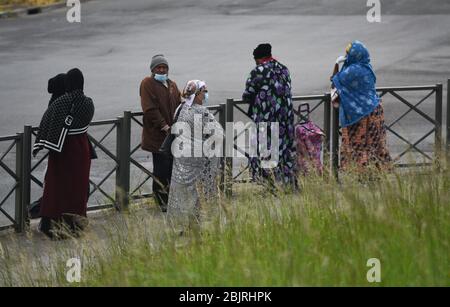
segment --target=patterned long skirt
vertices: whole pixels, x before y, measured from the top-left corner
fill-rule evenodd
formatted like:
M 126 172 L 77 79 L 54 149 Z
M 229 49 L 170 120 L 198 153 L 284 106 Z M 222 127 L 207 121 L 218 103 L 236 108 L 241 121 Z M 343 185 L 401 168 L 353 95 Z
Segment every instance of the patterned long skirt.
M 389 170 L 392 166 L 392 161 L 386 143 L 386 129 L 384 125 L 384 111 L 381 103 L 371 114 L 365 117 L 358 122 L 342 129 L 342 133 L 341 156 L 340 161 L 342 170 L 348 170 L 353 167 L 357 171 L 363 171 L 369 166 L 373 166 L 380 170 Z
M 208 202 L 213 202 L 218 193 L 216 177 L 219 169 L 219 162 L 218 158 L 193 157 L 181 157 L 179 158 L 174 158 L 172 177 L 168 199 L 167 216 L 169 222 L 171 226 L 181 231 L 198 226 L 201 219 L 201 207 Z
M 291 121 L 282 122 L 275 119 L 271 122 L 279 122 L 279 145 L 278 156 L 274 157 L 270 153 L 267 158 L 251 157 L 249 161 L 251 173 L 253 180 L 262 183 L 274 183 L 284 185 L 288 187 L 296 187 L 297 183 L 296 181 L 297 175 L 296 161 L 295 134 L 293 120 L 293 116 Z M 268 129 L 267 138 L 267 143 L 265 147 L 271 152 L 271 133 Z M 259 140 L 256 139 L 251 141 L 251 146 L 256 149 L 260 147 Z M 272 127 L 268 124 L 269 129 Z

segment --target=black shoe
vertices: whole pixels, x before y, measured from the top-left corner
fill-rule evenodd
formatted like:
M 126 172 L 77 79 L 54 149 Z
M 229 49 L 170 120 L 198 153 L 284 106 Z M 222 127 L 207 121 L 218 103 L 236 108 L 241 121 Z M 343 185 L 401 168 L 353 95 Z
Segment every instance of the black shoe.
M 47 236 L 48 238 L 53 239 L 54 237 L 52 230 L 52 220 L 46 217 L 42 217 L 39 223 L 38 228 L 39 231 Z

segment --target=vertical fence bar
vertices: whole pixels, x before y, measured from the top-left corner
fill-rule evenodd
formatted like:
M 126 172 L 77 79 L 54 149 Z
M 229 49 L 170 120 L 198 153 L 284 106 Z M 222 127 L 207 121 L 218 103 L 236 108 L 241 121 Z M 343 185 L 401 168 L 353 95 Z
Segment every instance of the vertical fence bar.
M 222 149 L 222 153 L 223 157 L 221 158 L 220 167 L 221 167 L 220 182 L 219 186 L 221 192 L 225 192 L 225 175 L 226 167 L 225 160 L 226 154 L 225 156 L 226 140 L 225 136 L 226 122 L 226 105 L 227 104 L 224 103 L 220 104 L 219 121 L 220 124 L 224 130 Z
M 324 112 L 323 125 L 325 134 L 325 138 L 323 154 L 323 159 L 325 167 L 330 165 L 330 149 L 331 127 L 331 93 L 330 95 L 329 93 L 324 95 Z M 330 172 L 331 174 L 331 168 L 329 168 Z
M 24 228 L 22 213 L 23 213 L 22 207 L 23 201 L 22 203 L 23 189 L 23 133 L 17 133 L 18 138 L 16 141 L 16 175 L 18 178 L 18 183 L 17 181 L 18 186 L 15 192 L 15 221 L 16 223 L 15 228 L 16 232 L 23 232 Z
M 447 159 L 449 162 L 450 164 L 450 79 L 448 79 L 447 82 L 447 109 L 446 128 L 446 149 Z
M 129 203 L 130 181 L 130 155 L 131 123 L 131 112 L 125 111 L 123 117 L 118 118 L 117 131 L 117 140 L 116 149 L 118 164 L 118 168 L 116 172 L 116 209 L 121 210 L 127 209 Z
M 122 199 L 123 195 L 122 190 L 121 174 L 122 168 L 120 161 L 121 163 L 122 147 L 121 149 L 122 141 L 122 136 L 123 118 L 121 117 L 117 117 L 116 132 L 116 145 L 117 167 L 116 174 L 115 197 L 115 208 L 119 211 L 123 209 L 122 204 Z
M 436 124 L 435 129 L 436 129 L 435 138 L 435 152 L 436 158 L 438 161 L 438 165 L 440 165 L 439 162 L 441 160 L 442 148 L 442 113 L 443 91 L 443 85 L 441 84 L 436 84 L 436 88 L 435 117 Z
M 25 126 L 24 129 L 23 140 L 22 153 L 22 194 L 21 219 L 17 222 L 19 222 L 19 232 L 23 232 L 27 224 L 29 224 L 27 209 L 30 203 L 31 183 L 31 158 L 32 128 L 31 126 Z
M 234 129 L 228 129 L 225 127 L 226 142 L 225 153 L 226 168 L 225 189 L 225 193 L 227 197 L 232 197 L 233 173 L 233 161 L 234 137 L 233 133 Z M 226 124 L 234 122 L 234 99 L 227 99 L 226 104 Z
M 131 129 L 132 111 L 125 111 L 123 119 L 122 136 L 122 142 L 121 147 L 123 151 L 121 161 L 122 170 L 121 173 L 121 177 L 122 187 L 124 191 L 123 206 L 127 208 L 129 204 L 130 184 L 130 166 L 131 144 Z
M 331 123 L 332 127 L 331 148 L 331 154 L 332 166 L 333 172 L 337 180 L 338 179 L 339 163 L 339 109 L 333 107 L 332 110 L 332 118 Z

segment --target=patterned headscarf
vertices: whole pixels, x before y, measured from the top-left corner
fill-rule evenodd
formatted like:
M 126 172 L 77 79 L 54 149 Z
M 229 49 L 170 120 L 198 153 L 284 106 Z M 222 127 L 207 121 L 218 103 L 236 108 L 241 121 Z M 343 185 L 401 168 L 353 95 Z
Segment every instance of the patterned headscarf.
M 340 113 L 339 117 L 342 128 L 356 123 L 369 114 L 379 105 L 380 99 L 376 92 L 376 77 L 370 62 L 370 56 L 368 51 L 364 44 L 355 40 L 347 50 L 347 58 L 340 72 L 335 75 L 332 80 L 338 92 L 340 99 Z
M 189 106 L 191 106 L 192 105 L 196 95 L 197 94 L 204 88 L 206 87 L 206 83 L 204 81 L 200 80 L 192 80 L 188 81 L 183 91 L 182 96 L 184 99 L 184 103 Z

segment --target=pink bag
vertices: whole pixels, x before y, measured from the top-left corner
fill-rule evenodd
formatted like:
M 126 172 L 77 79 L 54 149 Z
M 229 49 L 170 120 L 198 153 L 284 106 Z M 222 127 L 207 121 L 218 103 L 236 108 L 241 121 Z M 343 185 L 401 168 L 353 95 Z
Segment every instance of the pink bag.
M 299 123 L 295 127 L 295 132 L 297 156 L 297 162 L 300 173 L 307 176 L 312 171 L 314 171 L 321 175 L 323 170 L 323 165 L 321 159 L 322 145 L 324 134 L 321 129 L 310 120 L 308 115 L 306 116 L 301 114 L 305 112 L 301 108 L 306 105 L 307 114 L 309 114 L 309 104 L 303 104 L 299 106 L 298 114 L 300 119 Z

